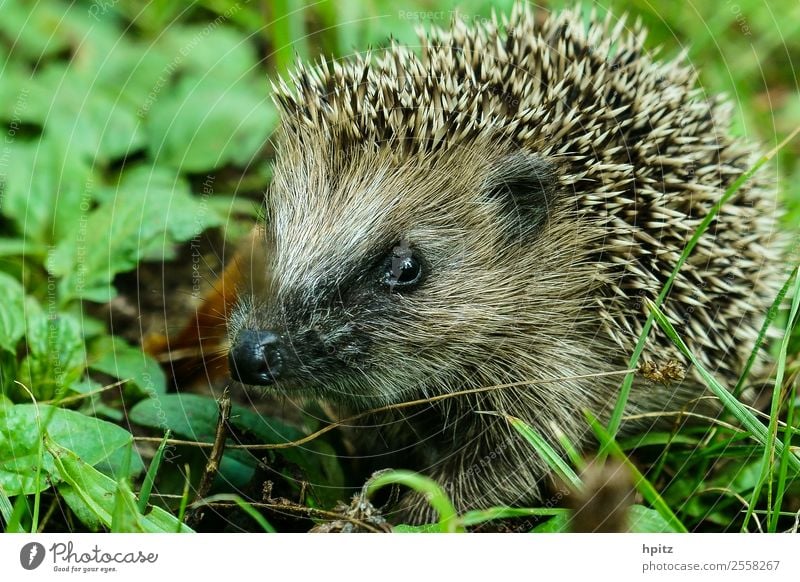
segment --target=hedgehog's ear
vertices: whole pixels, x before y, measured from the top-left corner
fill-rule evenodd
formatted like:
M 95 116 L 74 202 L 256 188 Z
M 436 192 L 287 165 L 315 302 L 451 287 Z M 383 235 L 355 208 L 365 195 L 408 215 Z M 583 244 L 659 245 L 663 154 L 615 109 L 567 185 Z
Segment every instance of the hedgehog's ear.
M 554 165 L 546 159 L 536 154 L 524 152 L 516 152 L 501 159 L 488 174 L 483 186 L 484 195 L 500 204 L 503 212 L 512 221 L 509 225 L 514 231 L 522 234 L 537 230 L 546 223 L 554 204 L 554 200 L 557 190 L 557 177 Z

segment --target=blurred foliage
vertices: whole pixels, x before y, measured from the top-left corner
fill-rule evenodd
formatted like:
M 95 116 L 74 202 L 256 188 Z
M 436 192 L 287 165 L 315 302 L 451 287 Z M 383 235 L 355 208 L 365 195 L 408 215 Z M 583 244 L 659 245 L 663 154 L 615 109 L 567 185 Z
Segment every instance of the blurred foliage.
M 158 363 L 89 314 L 88 304 L 112 301 L 118 293 L 119 275 L 134 270 L 142 261 L 169 261 L 183 243 L 220 226 L 229 237 L 242 232 L 270 177 L 270 137 L 278 118 L 269 98 L 269 78 L 286 74 L 297 58 L 340 57 L 386 44 L 390 37 L 415 46 L 417 26 L 446 26 L 454 10 L 470 21 L 509 11 L 513 0 L 411 1 L 314 2 L 205 0 L 189 3 L 154 0 L 40 1 L 0 0 L 0 117 L 5 131 L 0 147 L 0 509 L 0 520 L 7 529 L 38 529 L 40 496 L 56 491 L 72 511 L 57 528 L 112 529 L 116 531 L 177 531 L 177 521 L 166 513 L 141 514 L 130 484 L 139 482 L 144 466 L 127 425 L 119 426 L 132 406 L 131 419 L 142 427 L 209 442 L 217 408 L 211 397 L 167 395 L 167 381 Z M 800 95 L 795 67 L 800 63 L 800 5 L 794 0 L 727 0 L 721 3 L 654 4 L 637 0 L 597 4 L 597 11 L 630 12 L 650 28 L 649 48 L 659 47 L 665 59 L 686 50 L 690 64 L 697 66 L 700 86 L 706 94 L 727 93 L 734 105 L 734 131 L 770 149 L 800 124 Z M 689 528 L 710 524 L 723 529 L 740 496 L 753 489 L 759 461 L 718 463 L 723 469 L 706 478 L 706 467 L 728 453 L 735 460 L 751 450 L 733 435 L 709 437 L 692 432 L 627 443 L 625 447 L 668 447 L 656 463 L 655 483 L 672 461 L 681 462 L 661 494 Z M 343 476 L 330 446 L 320 441 L 311 455 L 292 449 L 282 450 L 283 478 L 292 492 L 298 490 L 297 470 L 303 479 L 331 485 L 309 496 L 307 504 L 330 507 L 342 495 Z M 800 143 L 796 140 L 780 152 L 772 169 L 787 210 L 785 223 L 793 234 L 800 223 Z M 297 428 L 238 409 L 236 429 L 265 443 L 296 438 Z M 254 457 L 226 452 L 221 469 L 221 491 L 245 485 L 259 467 Z M 189 477 L 178 473 L 162 476 L 159 487 L 180 496 Z M 202 471 L 206 457 L 184 453 L 194 481 Z M 122 380 L 121 392 L 105 392 L 102 385 Z M 789 354 L 800 352 L 800 334 L 796 333 Z M 551 2 L 539 10 L 557 9 L 568 2 Z M 728 487 L 724 500 L 708 492 Z M 693 452 L 701 441 L 707 446 L 700 456 Z M 36 410 L 32 400 L 51 403 Z

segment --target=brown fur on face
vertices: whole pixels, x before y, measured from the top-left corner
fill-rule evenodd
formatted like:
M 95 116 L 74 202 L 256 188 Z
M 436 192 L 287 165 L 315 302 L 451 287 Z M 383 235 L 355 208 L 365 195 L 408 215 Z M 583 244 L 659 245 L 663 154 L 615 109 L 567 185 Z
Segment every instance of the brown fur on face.
M 655 298 L 703 215 L 753 159 L 751 151 L 726 135 L 727 109 L 694 91 L 694 76 L 681 61 L 654 63 L 643 50 L 641 30 L 627 36 L 607 21 L 584 28 L 579 11 L 565 12 L 540 23 L 518 6 L 503 32 L 496 23 L 471 28 L 456 20 L 451 30 L 430 32 L 421 58 L 395 45 L 381 57 L 299 70 L 292 88 L 279 86 L 276 98 L 284 114 L 259 257 L 253 262 L 251 290 L 245 289 L 230 325 L 232 340 L 240 330 L 273 330 L 287 347 L 285 372 L 270 390 L 289 395 L 324 399 L 358 410 L 467 389 L 524 381 L 560 380 L 445 400 L 427 408 L 373 418 L 372 454 L 403 450 L 411 466 L 437 479 L 450 490 L 460 509 L 536 503 L 548 468 L 501 418 L 479 412 L 506 413 L 523 419 L 556 446 L 557 429 L 578 445 L 589 437 L 581 410 L 588 409 L 605 419 L 616 398 L 621 376 L 578 377 L 624 369 L 645 320 L 644 298 Z M 759 176 L 742 188 L 725 207 L 682 271 L 664 308 L 701 361 L 727 381 L 735 379 L 773 295 L 777 278 L 773 247 L 774 205 Z M 689 373 L 684 381 L 664 386 L 636 381 L 628 412 L 675 410 L 703 392 L 698 378 Z M 423 277 L 415 289 L 390 289 L 380 280 L 394 249 L 406 244 L 422 263 Z M 652 331 L 646 356 L 686 362 L 660 332 Z M 422 521 L 430 517 L 424 504 L 408 496 L 405 517 Z

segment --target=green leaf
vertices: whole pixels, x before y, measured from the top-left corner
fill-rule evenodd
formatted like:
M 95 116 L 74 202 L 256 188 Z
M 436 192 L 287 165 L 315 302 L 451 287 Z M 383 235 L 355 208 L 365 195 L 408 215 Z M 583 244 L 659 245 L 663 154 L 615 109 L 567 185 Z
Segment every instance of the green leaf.
M 32 141 L 18 141 L 8 145 L 7 156 L 7 167 L 13 168 L 13 172 L 9 172 L 4 185 L 3 203 L 0 207 L 0 212 L 15 224 L 17 234 L 35 243 L 51 243 L 81 228 L 81 216 L 91 200 L 91 186 L 95 180 L 92 169 L 88 162 L 69 149 L 68 144 L 45 135 L 40 139 Z
M 139 402 L 129 413 L 129 419 L 134 423 L 161 431 L 169 429 L 179 436 L 200 442 L 213 443 L 218 417 L 218 404 L 212 397 L 189 394 L 165 394 Z M 335 452 L 330 445 L 321 441 L 315 441 L 302 447 L 279 449 L 273 451 L 286 461 L 300 468 L 308 482 L 312 484 L 312 492 L 327 506 L 340 499 L 344 486 L 344 477 Z M 230 424 L 244 435 L 250 435 L 254 441 L 263 444 L 278 444 L 300 439 L 303 435 L 300 431 L 273 418 L 263 416 L 248 408 L 234 405 L 231 412 Z M 238 484 L 245 476 L 244 465 L 250 469 L 246 474 L 250 474 L 260 461 L 260 457 L 244 450 L 226 450 L 220 465 L 220 477 Z
M 367 487 L 367 494 L 370 495 L 379 489 L 388 485 L 395 484 L 405 485 L 416 491 L 425 495 L 428 501 L 438 514 L 439 531 L 443 533 L 464 532 L 464 528 L 450 499 L 438 483 L 423 475 L 405 470 L 392 470 L 384 472 L 370 480 Z
M 210 226 L 220 224 L 219 218 L 189 194 L 189 188 L 184 179 L 165 169 L 140 167 L 126 174 L 120 183 L 88 217 L 85 227 L 61 243 L 50 257 L 48 268 L 52 274 L 62 277 L 59 287 L 62 302 L 80 297 L 96 301 L 107 301 L 116 294 L 111 284 L 115 274 L 133 269 L 143 257 L 152 258 L 167 255 L 173 244 L 190 239 Z
M 531 533 L 560 533 L 569 532 L 570 517 L 568 512 L 556 515 L 542 524 L 538 525 L 531 530 Z
M 432 523 L 430 524 L 415 525 L 405 524 L 399 524 L 392 527 L 392 531 L 395 533 L 440 533 L 440 527 L 438 523 Z
M 71 38 L 68 34 L 76 29 L 64 25 L 62 22 L 66 5 L 40 2 L 30 3 L 23 0 L 6 0 L 3 4 L 3 16 L 0 20 L 0 33 L 13 42 L 14 51 L 18 54 L 17 58 L 24 57 L 35 61 L 43 56 L 54 55 L 69 48 Z
M 124 531 L 139 531 L 152 533 L 192 532 L 190 528 L 178 522 L 174 516 L 157 507 L 152 507 L 148 515 L 138 514 L 135 497 L 127 486 L 120 487 L 119 483 L 95 469 L 72 451 L 48 439 L 45 445 L 53 461 L 55 471 L 59 478 L 72 487 L 73 491 L 101 523 L 109 528 L 113 527 L 115 512 L 118 518 L 117 524 L 130 528 Z
M 133 439 L 131 434 L 119 426 L 69 410 L 45 405 L 39 405 L 42 422 L 51 441 L 71 450 L 89 464 L 101 466 L 104 471 L 115 478 L 137 474 L 144 468 L 139 455 L 131 454 Z M 9 496 L 28 494 L 47 489 L 49 485 L 47 478 L 56 479 L 60 478 L 54 472 L 53 460 L 49 454 L 45 454 L 42 467 L 43 472 L 38 483 L 35 478 L 40 438 L 36 404 L 20 404 L 5 408 L 0 425 L 0 484 Z M 128 472 L 122 471 L 129 461 Z
M 81 523 L 91 532 L 99 532 L 103 524 L 90 506 L 86 503 L 78 492 L 71 486 L 62 481 L 57 488 L 59 494 Z
M 142 533 L 145 531 L 140 521 L 141 515 L 134 495 L 128 484 L 123 480 L 119 480 L 117 484 L 112 512 L 112 516 L 110 530 L 115 533 Z M 145 503 L 142 513 L 146 510 L 147 505 Z
M 235 29 L 228 26 L 210 26 L 206 24 L 176 24 L 165 30 L 158 41 L 158 48 L 164 55 L 169 55 L 181 73 L 188 77 L 208 77 L 218 84 L 227 86 L 257 71 L 258 60 L 255 45 Z
M 677 531 L 657 510 L 640 505 L 634 505 L 629 508 L 630 531 L 637 533 L 672 533 Z
M 0 257 L 5 257 L 18 256 L 31 258 L 35 257 L 37 258 L 44 255 L 47 248 L 43 245 L 33 243 L 20 238 L 0 238 Z
M 494 507 L 486 509 L 469 511 L 461 517 L 461 521 L 464 526 L 468 527 L 495 520 L 522 517 L 556 516 L 564 514 L 568 514 L 569 510 L 562 508 L 524 508 L 502 507 Z
M 48 315 L 32 300 L 26 301 L 28 355 L 22 361 L 18 375 L 19 380 L 33 393 L 37 400 L 48 400 L 65 393 L 71 385 L 79 380 L 85 369 L 85 349 L 79 322 L 73 316 L 62 313 Z
M 681 444 L 695 446 L 700 442 L 700 438 L 692 436 L 687 434 L 658 431 L 654 431 L 618 440 L 620 447 L 624 450 L 630 450 L 648 446 L 660 446 Z
M 96 83 L 93 72 L 75 66 L 73 62 L 59 63 L 49 65 L 33 77 L 30 104 L 32 117 L 43 120 L 46 134 L 52 139 L 58 138 L 59 142 L 70 152 L 88 160 L 95 160 L 105 163 L 145 147 L 145 135 L 135 109 L 128 102 L 118 100 L 115 95 Z
M 15 354 L 17 344 L 25 333 L 24 289 L 18 280 L 0 271 L 0 295 L 3 299 L 0 303 L 0 348 Z
M 277 123 L 277 114 L 268 99 L 265 91 L 243 81 L 232 84 L 218 83 L 214 77 L 202 80 L 186 79 L 174 90 L 159 97 L 150 111 L 147 120 L 150 153 L 157 163 L 177 168 L 184 172 L 201 172 L 231 164 L 245 167 L 263 147 Z
M 150 427 L 160 431 L 169 429 L 177 435 L 200 442 L 213 442 L 217 424 L 218 411 L 217 402 L 213 398 L 192 394 L 164 394 L 138 403 L 129 413 L 130 420 L 138 425 Z M 311 492 L 325 506 L 331 506 L 340 499 L 344 486 L 344 476 L 333 447 L 322 441 L 315 441 L 302 447 L 278 449 L 273 452 L 286 462 L 297 466 L 311 485 Z M 304 435 L 300 431 L 273 418 L 263 416 L 243 406 L 232 406 L 230 424 L 243 435 L 249 435 L 253 441 L 263 444 L 279 444 L 299 439 Z M 259 455 L 242 450 L 226 450 L 220 465 L 220 479 L 232 483 L 241 483 L 249 478 L 260 461 Z M 291 486 L 297 486 L 294 480 L 290 480 Z
M 211 397 L 189 394 L 165 394 L 157 397 L 144 400 L 135 405 L 129 412 L 130 421 L 141 426 L 149 427 L 161 431 L 170 430 L 179 436 L 199 442 L 211 443 L 214 439 L 217 424 L 218 408 L 217 402 Z
M 138 118 L 143 119 L 152 103 L 166 88 L 174 70 L 169 57 L 152 45 L 144 46 L 127 41 L 125 37 L 120 37 L 119 32 L 115 31 L 115 41 L 108 51 L 90 63 L 92 68 L 87 74 L 92 76 L 94 85 L 101 88 L 109 97 L 126 105 L 128 111 L 135 111 Z M 137 139 L 136 146 L 141 145 Z
M 89 368 L 104 373 L 121 380 L 129 380 L 141 390 L 142 394 L 152 395 L 166 393 L 166 377 L 158 362 L 151 356 L 145 353 L 140 348 L 129 345 L 119 337 L 105 336 L 92 343 L 89 358 Z

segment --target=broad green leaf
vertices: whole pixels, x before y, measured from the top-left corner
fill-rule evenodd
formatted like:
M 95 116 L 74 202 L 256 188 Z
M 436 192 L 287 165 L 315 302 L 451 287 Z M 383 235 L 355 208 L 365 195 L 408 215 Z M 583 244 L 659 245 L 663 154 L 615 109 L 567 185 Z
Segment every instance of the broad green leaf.
M 130 345 L 120 338 L 109 336 L 105 336 L 92 343 L 89 358 L 89 368 L 109 375 L 122 380 L 129 380 L 141 390 L 144 395 L 160 394 L 166 392 L 166 376 L 157 361 L 151 356 L 145 353 L 139 348 Z
M 103 524 L 90 506 L 86 503 L 78 492 L 70 485 L 62 481 L 58 486 L 58 492 L 61 497 L 66 503 L 81 523 L 91 532 L 97 532 L 101 530 Z
M 24 290 L 20 282 L 10 275 L 0 272 L 0 295 L 3 299 L 0 303 L 0 348 L 15 353 L 17 343 L 25 333 Z
M 631 532 L 640 533 L 672 533 L 678 531 L 654 509 L 639 505 L 632 505 L 629 510 L 629 526 Z
M 4 194 L 0 212 L 16 225 L 17 234 L 33 243 L 49 243 L 81 228 L 80 217 L 91 201 L 91 185 L 94 179 L 91 167 L 84 159 L 69 150 L 64 142 L 45 136 L 33 141 L 17 141 L 7 145 L 8 167 L 13 169 L 6 178 L 3 190 Z
M 40 404 L 41 423 L 52 441 L 71 450 L 89 464 L 102 466 L 109 475 L 119 477 L 137 474 L 144 468 L 137 454 L 132 454 L 132 435 L 121 427 L 77 412 Z M 53 459 L 47 452 L 44 457 L 41 480 L 37 485 L 35 477 L 40 435 L 35 404 L 20 404 L 4 408 L 3 421 L 0 425 L 0 484 L 9 496 L 33 493 L 38 490 L 45 490 L 49 485 L 48 478 L 58 480 L 58 475 L 54 473 Z M 122 467 L 129 466 L 128 475 L 123 475 Z
M 136 114 L 140 120 L 145 117 L 149 109 L 162 93 L 169 90 L 168 82 L 177 69 L 171 65 L 171 60 L 156 47 L 151 44 L 133 44 L 123 37 L 118 37 L 108 52 L 101 55 L 91 64 L 92 70 L 86 73 L 92 76 L 94 86 L 99 87 L 109 96 Z
M 210 226 L 219 224 L 219 218 L 189 194 L 188 183 L 173 173 L 157 168 L 140 168 L 126 174 L 120 183 L 87 218 L 85 228 L 74 236 L 61 242 L 48 261 L 48 268 L 52 274 L 62 277 L 59 287 L 62 301 L 79 298 L 101 301 L 109 300 L 115 293 L 111 283 L 116 274 L 131 270 L 145 257 L 151 259 L 168 254 L 174 244 L 191 238 Z
M 48 400 L 65 393 L 71 385 L 79 380 L 85 369 L 85 349 L 79 323 L 73 316 L 63 313 L 47 314 L 36 304 L 30 300 L 26 303 L 26 318 L 28 354 L 23 360 L 17 377 L 34 395 L 38 400 Z
M 246 80 L 232 84 L 220 83 L 214 78 L 199 80 L 191 78 L 182 81 L 176 89 L 159 97 L 150 110 L 147 125 L 150 154 L 158 164 L 171 166 L 185 172 L 202 172 L 230 164 L 246 166 L 267 141 L 277 122 L 277 115 L 265 92 Z
M 36 60 L 42 57 L 56 54 L 69 48 L 70 44 L 70 37 L 69 32 L 75 32 L 75 28 L 66 27 L 63 22 L 65 5 L 48 2 L 38 2 L 32 3 L 21 0 L 4 0 L 2 7 L 2 18 L 0 18 L 0 34 L 13 43 L 14 51 L 17 58 L 25 57 L 32 60 Z
M 201 442 L 213 442 L 218 418 L 218 404 L 213 398 L 190 394 L 166 394 L 139 402 L 128 414 L 131 422 L 161 431 L 169 429 L 182 437 Z M 301 447 L 280 449 L 273 451 L 287 461 L 300 467 L 313 487 L 313 491 L 326 505 L 341 498 L 343 489 L 344 477 L 334 450 L 328 444 L 321 441 L 314 441 Z M 253 441 L 262 444 L 277 444 L 296 440 L 304 436 L 301 432 L 273 418 L 263 416 L 245 407 L 233 405 L 231 413 L 230 424 L 243 434 L 251 434 Z M 222 478 L 238 483 L 242 478 L 242 465 L 255 468 L 261 457 L 242 450 L 227 450 L 220 468 Z
M 561 514 L 556 515 L 543 523 L 538 525 L 531 530 L 531 533 L 563 533 L 569 531 L 569 513 L 566 512 Z
M 254 43 L 233 28 L 224 25 L 213 27 L 203 24 L 179 24 L 170 27 L 159 37 L 158 49 L 176 63 L 178 69 L 187 76 L 212 78 L 215 83 L 226 86 L 239 80 L 243 77 L 257 73 L 257 56 Z
M 130 410 L 129 415 L 130 421 L 136 424 L 157 429 L 161 431 L 169 429 L 177 435 L 196 441 L 210 443 L 214 440 L 218 414 L 218 406 L 216 401 L 210 397 L 191 394 L 166 394 L 141 401 Z
M 140 149 L 145 145 L 145 136 L 135 107 L 126 101 L 117 99 L 116 95 L 97 84 L 92 71 L 83 71 L 72 62 L 51 64 L 35 75 L 32 81 L 31 106 L 31 115 L 38 119 L 43 118 L 46 134 L 52 139 L 58 138 L 65 150 L 89 160 L 95 160 L 105 163 Z
M 391 528 L 394 533 L 440 533 L 440 528 L 438 523 L 432 523 L 430 524 L 415 525 L 405 524 L 399 524 Z
M 49 440 L 46 445 L 58 478 L 71 486 L 73 491 L 102 524 L 111 529 L 116 506 L 121 506 L 117 514 L 124 516 L 123 523 L 132 529 L 127 531 L 141 531 L 151 533 L 180 532 L 192 532 L 190 528 L 178 522 L 176 518 L 160 508 L 152 507 L 147 515 L 138 514 L 134 495 L 127 486 L 120 487 L 116 481 L 98 471 L 72 451 Z M 136 512 L 136 516 L 130 515 L 131 511 Z

